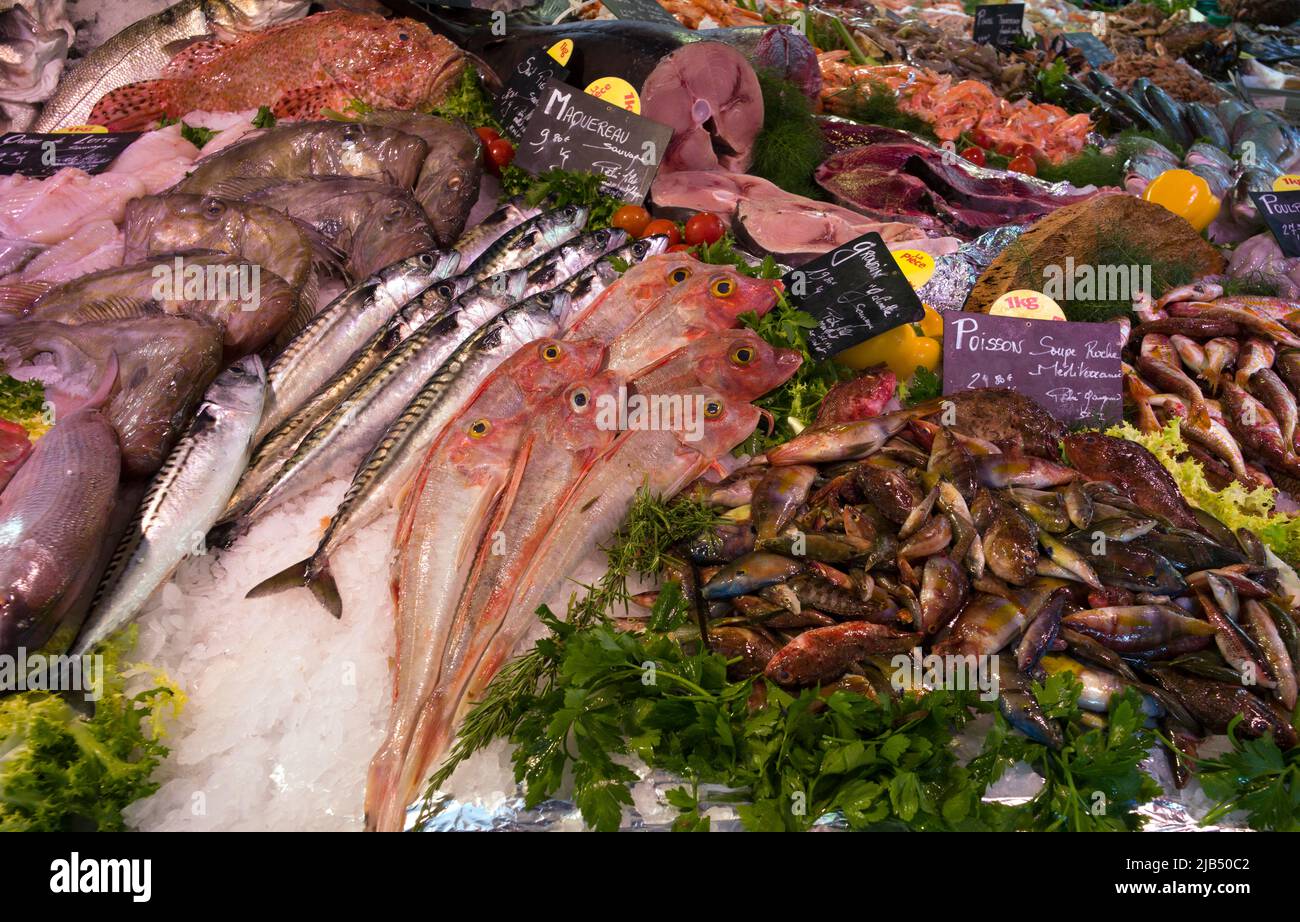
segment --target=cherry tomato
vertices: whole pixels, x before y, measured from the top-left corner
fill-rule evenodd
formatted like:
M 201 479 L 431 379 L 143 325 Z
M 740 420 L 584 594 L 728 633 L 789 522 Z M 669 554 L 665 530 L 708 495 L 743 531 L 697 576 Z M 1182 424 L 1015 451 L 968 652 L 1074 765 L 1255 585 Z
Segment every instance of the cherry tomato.
M 994 146 L 992 141 L 986 132 L 982 129 L 977 128 L 970 132 L 970 137 L 973 143 L 978 146 L 985 149 L 989 149 Z
M 681 252 L 687 252 L 692 248 L 688 245 L 679 243 L 671 246 L 667 248 L 666 252 L 672 253 Z
M 972 146 L 966 148 L 959 153 L 962 157 L 975 165 L 982 167 L 986 165 L 986 156 L 984 150 L 976 146 Z
M 624 205 L 615 211 L 611 221 L 612 226 L 623 230 L 633 237 L 640 237 L 651 220 L 651 216 L 645 208 L 634 205 Z
M 692 247 L 701 244 L 708 245 L 720 240 L 725 231 L 723 223 L 717 215 L 709 212 L 701 212 L 691 217 L 687 222 L 685 228 L 685 242 Z
M 645 226 L 640 236 L 645 237 L 663 235 L 669 237 L 669 246 L 678 245 L 681 241 L 681 235 L 677 226 L 674 222 L 664 219 L 655 219 Z
M 511 163 L 515 155 L 515 148 L 510 142 L 504 139 L 497 139 L 489 144 L 487 149 L 490 162 L 499 170 Z
M 1024 155 L 1036 160 L 1038 155 L 1038 150 L 1033 145 L 1027 143 L 1018 145 L 1015 152 L 1017 156 Z
M 1018 155 L 1013 158 L 1008 165 L 1009 170 L 1023 173 L 1032 176 L 1036 176 L 1037 172 L 1037 167 L 1033 158 L 1026 155 Z
M 490 127 L 481 127 L 475 130 L 485 148 L 493 142 L 501 138 L 500 134 L 494 129 Z
M 996 150 L 997 153 L 1005 157 L 1012 157 L 1016 156 L 1018 149 L 1018 145 L 1009 141 L 1003 141 L 996 144 Z

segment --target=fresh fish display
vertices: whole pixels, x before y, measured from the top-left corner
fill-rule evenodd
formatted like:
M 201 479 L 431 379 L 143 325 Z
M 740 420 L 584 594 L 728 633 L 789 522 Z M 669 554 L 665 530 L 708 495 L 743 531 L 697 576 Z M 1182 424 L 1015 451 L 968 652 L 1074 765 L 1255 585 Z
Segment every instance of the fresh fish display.
M 589 218 L 589 210 L 582 206 L 566 206 L 542 214 L 505 233 L 490 246 L 471 264 L 462 267 L 461 272 L 480 282 L 503 273 L 523 268 L 579 234 Z
M 252 448 L 252 436 L 261 413 L 267 383 L 261 362 L 255 355 L 237 362 L 219 375 L 208 390 L 188 434 L 182 438 L 154 478 L 129 531 L 116 549 L 92 607 L 92 612 L 73 647 L 73 655 L 87 652 L 135 619 L 147 599 L 188 554 L 199 552 L 205 535 L 223 509 Z
M 489 247 L 503 236 L 526 222 L 540 215 L 544 209 L 542 204 L 530 205 L 520 197 L 505 202 L 502 206 L 473 227 L 469 228 L 456 240 L 454 247 L 461 255 L 462 261 L 467 267 L 473 264 Z

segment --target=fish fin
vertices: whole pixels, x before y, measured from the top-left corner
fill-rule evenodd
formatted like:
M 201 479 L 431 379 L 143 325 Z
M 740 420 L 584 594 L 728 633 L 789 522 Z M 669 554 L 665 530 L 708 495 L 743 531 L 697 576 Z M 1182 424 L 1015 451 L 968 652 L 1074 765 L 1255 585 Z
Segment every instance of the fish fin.
M 249 175 L 226 178 L 212 185 L 206 192 L 214 197 L 230 200 L 248 200 L 264 190 L 286 183 L 284 177 Z
M 311 564 L 311 557 L 294 563 L 259 583 L 248 591 L 245 595 L 245 599 L 255 599 L 273 596 L 287 589 L 300 588 L 306 585 L 308 580 L 307 572 Z
M 123 320 L 162 315 L 164 313 L 158 303 L 150 299 L 120 297 L 85 303 L 77 310 L 79 322 L 86 323 L 104 321 Z
M 93 124 L 102 125 L 113 131 L 148 130 L 158 121 L 167 116 L 179 88 L 177 80 L 158 79 L 128 84 L 111 91 L 97 102 L 88 120 Z
M 25 314 L 40 297 L 55 287 L 52 283 L 36 281 L 36 282 L 17 283 L 0 286 L 0 313 L 11 313 L 19 315 Z
M 326 562 L 308 575 L 307 586 L 319 602 L 337 619 L 341 619 L 342 613 L 342 606 L 341 597 L 335 580 Z
M 178 51 L 162 72 L 167 79 L 180 79 L 195 76 L 198 70 L 217 59 L 229 49 L 229 44 L 214 40 L 192 42 Z
M 272 108 L 273 113 L 277 118 L 296 119 L 318 119 L 322 117 L 322 111 L 326 109 L 342 110 L 348 103 L 347 94 L 334 84 L 318 84 L 311 86 L 297 87 L 285 91 L 277 98 Z

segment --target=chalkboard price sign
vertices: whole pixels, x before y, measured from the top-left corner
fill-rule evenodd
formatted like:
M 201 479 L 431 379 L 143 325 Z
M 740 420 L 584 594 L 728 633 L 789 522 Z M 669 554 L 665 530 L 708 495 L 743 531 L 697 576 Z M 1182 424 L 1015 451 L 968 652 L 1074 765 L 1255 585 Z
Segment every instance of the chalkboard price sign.
M 790 301 L 818 319 L 818 327 L 809 332 L 809 348 L 816 358 L 823 358 L 838 353 L 870 338 L 907 323 L 917 322 L 924 317 L 924 308 L 879 233 L 871 232 L 787 274 L 783 279 Z
M 602 0 L 602 4 L 618 19 L 627 20 L 638 20 L 675 25 L 679 25 L 675 17 L 655 0 Z
M 1031 398 L 1064 423 L 1096 425 L 1118 423 L 1122 415 L 1122 382 L 1120 329 L 1117 324 L 1037 320 L 978 313 L 944 312 L 944 395 L 985 387 L 1007 387 Z
M 536 175 L 551 169 L 596 173 L 604 177 L 602 189 L 627 203 L 641 203 L 646 196 L 672 135 L 671 128 L 613 105 L 550 77 L 543 87 L 541 98 L 528 122 L 517 150 L 515 164 Z
M 563 81 L 569 70 L 548 54 L 545 48 L 539 47 L 519 62 L 495 102 L 498 120 L 509 137 L 518 139 L 523 136 L 529 119 L 541 98 L 543 87 L 548 79 Z
M 976 7 L 973 30 L 973 38 L 976 43 L 992 45 L 999 48 L 1008 48 L 1013 46 L 1019 36 L 1023 34 L 1023 18 L 1026 4 L 1020 3 L 985 5 Z
M 141 136 L 139 132 L 60 134 L 8 133 L 0 135 L 0 175 L 20 174 L 31 177 L 47 177 L 65 168 L 74 168 L 93 174 L 107 170 L 125 148 Z
M 1115 55 L 1098 37 L 1089 32 L 1063 33 L 1064 42 L 1080 51 L 1087 63 L 1093 67 L 1100 67 L 1115 61 Z
M 1300 257 L 1300 191 L 1251 191 L 1250 195 L 1256 206 L 1258 212 L 1270 229 L 1284 255 L 1289 258 Z

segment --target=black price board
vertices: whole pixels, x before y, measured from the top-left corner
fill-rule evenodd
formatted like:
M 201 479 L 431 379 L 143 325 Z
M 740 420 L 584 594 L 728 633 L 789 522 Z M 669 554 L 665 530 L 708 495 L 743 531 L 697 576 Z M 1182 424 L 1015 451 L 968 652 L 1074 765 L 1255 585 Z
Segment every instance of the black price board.
M 672 135 L 671 128 L 613 105 L 554 79 L 549 79 L 544 86 L 541 99 L 535 108 L 517 148 L 515 164 L 535 175 L 554 169 L 601 174 L 605 180 L 602 187 L 607 193 L 629 203 L 638 204 L 644 201 Z
M 568 74 L 568 69 L 548 53 L 546 48 L 538 47 L 518 63 L 495 101 L 497 117 L 507 136 L 516 139 L 522 138 L 529 120 L 542 95 L 543 88 L 548 80 L 564 81 Z
M 1094 67 L 1100 67 L 1115 61 L 1115 54 L 1096 36 L 1089 32 L 1078 32 L 1074 33 L 1064 33 L 1063 37 L 1066 43 L 1081 52 L 1088 64 Z
M 1300 191 L 1251 191 L 1250 195 L 1256 206 L 1259 214 L 1264 220 L 1278 243 L 1284 255 L 1289 258 L 1300 257 Z
M 8 133 L 0 135 L 0 175 L 20 173 L 30 177 L 47 177 L 65 168 L 74 168 L 93 174 L 106 170 L 126 148 L 141 136 L 140 132 L 60 134 Z
M 917 322 L 924 317 L 924 308 L 880 235 L 871 232 L 788 273 L 783 279 L 790 302 L 818 319 L 818 327 L 809 333 L 810 351 L 819 359 L 838 353 L 868 339 L 907 323 Z
M 1008 387 L 1036 401 L 1055 417 L 1068 424 L 1116 424 L 1121 421 L 1123 404 L 1120 329 L 1117 324 L 1038 320 L 978 313 L 944 312 L 944 395 L 985 387 Z
M 1012 4 L 982 5 L 976 8 L 974 17 L 973 38 L 976 43 L 992 45 L 999 48 L 1008 48 L 1013 46 L 1019 36 L 1023 34 L 1023 20 L 1025 4 L 1021 3 Z
M 655 0 L 602 0 L 602 4 L 617 18 L 621 20 L 637 20 L 676 25 L 680 25 L 673 15 L 669 12 Z

